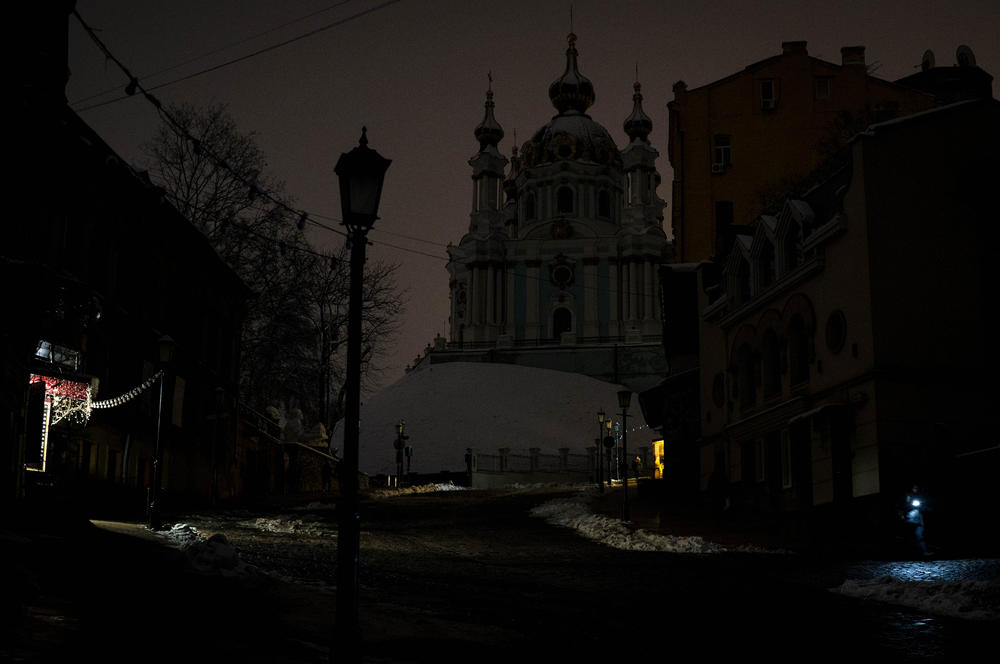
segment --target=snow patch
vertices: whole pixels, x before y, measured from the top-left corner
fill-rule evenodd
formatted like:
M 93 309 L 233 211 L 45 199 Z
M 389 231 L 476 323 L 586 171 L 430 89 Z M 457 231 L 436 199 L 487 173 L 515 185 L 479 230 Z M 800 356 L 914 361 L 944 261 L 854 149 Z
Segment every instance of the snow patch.
M 451 491 L 470 491 L 470 488 L 456 485 L 451 481 L 446 483 L 438 483 L 399 488 L 387 489 L 378 489 L 370 491 L 369 495 L 376 498 L 384 498 L 402 495 L 420 494 Z
M 992 621 L 1000 619 L 1000 581 L 970 581 L 951 583 L 921 582 L 907 581 L 886 577 L 862 580 L 848 579 L 840 586 L 829 590 L 843 595 L 924 610 L 930 613 L 972 620 Z
M 218 574 L 225 576 L 246 576 L 253 568 L 241 560 L 233 547 L 224 534 L 216 534 L 206 539 L 192 526 L 183 523 L 172 526 L 165 534 L 168 540 L 183 552 L 193 569 L 201 573 Z
M 587 506 L 584 497 L 554 499 L 533 508 L 529 514 L 543 519 L 552 524 L 573 529 L 585 537 L 615 548 L 636 551 L 648 551 L 695 554 L 715 554 L 735 551 L 761 553 L 773 551 L 751 546 L 733 548 L 707 541 L 697 536 L 676 536 L 656 534 L 630 526 L 617 519 L 593 514 Z

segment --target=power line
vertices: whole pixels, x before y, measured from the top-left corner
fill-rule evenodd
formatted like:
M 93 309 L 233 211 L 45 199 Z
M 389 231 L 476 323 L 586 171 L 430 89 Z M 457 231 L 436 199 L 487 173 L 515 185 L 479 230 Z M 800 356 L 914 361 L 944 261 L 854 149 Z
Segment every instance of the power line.
M 342 0 L 334 4 L 284 23 L 269 29 L 231 43 L 181 62 L 150 73 L 141 78 L 149 79 L 198 61 L 267 35 L 299 22 L 303 21 L 341 6 L 355 0 Z M 80 104 L 105 95 L 111 92 L 118 90 L 120 86 L 115 86 L 75 101 L 71 105 Z
M 290 39 L 264 48 L 228 61 L 176 79 L 143 90 L 147 93 L 204 75 L 302 40 L 341 25 L 399 2 L 401 0 L 387 0 L 381 4 L 367 9 Z M 127 95 L 79 109 L 77 112 L 82 112 L 127 99 L 131 95 Z M 130 74 L 130 86 L 135 86 L 139 80 Z M 84 27 L 93 38 L 97 37 L 88 26 Z M 73 13 L 83 23 L 78 12 L 74 9 Z M 102 47 L 102 51 L 107 52 L 106 47 Z

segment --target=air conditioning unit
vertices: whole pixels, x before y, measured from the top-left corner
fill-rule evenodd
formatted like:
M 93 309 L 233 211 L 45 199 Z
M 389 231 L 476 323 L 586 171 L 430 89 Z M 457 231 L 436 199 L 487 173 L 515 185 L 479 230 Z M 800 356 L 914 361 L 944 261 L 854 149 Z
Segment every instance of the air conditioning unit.
M 711 167 L 711 172 L 714 174 L 720 174 L 724 173 L 725 169 L 725 164 L 721 163 L 713 163 Z
M 762 99 L 762 110 L 775 110 L 775 99 Z

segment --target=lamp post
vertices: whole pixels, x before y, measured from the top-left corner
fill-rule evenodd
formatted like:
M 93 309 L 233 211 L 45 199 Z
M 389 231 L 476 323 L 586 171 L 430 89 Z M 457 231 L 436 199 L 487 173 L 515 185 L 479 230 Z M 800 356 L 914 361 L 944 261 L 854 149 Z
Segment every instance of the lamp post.
M 368 232 L 376 220 L 386 170 L 391 162 L 367 146 L 366 128 L 363 127 L 359 145 L 347 153 L 341 154 L 334 170 L 339 180 L 343 222 L 348 231 L 348 243 L 351 249 L 347 357 L 345 382 L 346 392 L 344 440 L 344 455 L 340 465 L 340 499 L 337 506 L 338 520 L 337 593 L 336 602 L 336 634 L 343 649 L 332 649 L 331 654 L 356 652 L 360 641 L 358 606 L 360 530 L 358 473 L 360 410 L 360 378 L 364 264 Z
M 606 432 L 604 439 L 604 447 L 606 448 L 607 470 L 607 484 L 610 488 L 612 484 L 612 471 L 611 467 L 612 449 L 615 445 L 615 440 L 612 434 L 612 419 L 608 417 L 604 421 Z
M 394 448 L 396 451 L 397 477 L 397 485 L 402 487 L 404 448 L 408 457 L 410 453 L 410 448 L 406 447 L 405 442 L 409 437 L 405 434 L 405 420 L 400 420 L 396 426 L 397 436 L 394 442 Z
M 162 457 L 165 440 L 169 427 L 169 421 L 164 423 L 164 407 L 170 408 L 172 401 L 172 384 L 168 379 L 168 370 L 173 359 L 175 344 L 172 338 L 167 335 L 162 335 L 158 341 L 158 355 L 160 370 L 160 385 L 157 415 L 157 424 L 152 463 L 151 484 L 148 491 L 147 517 L 148 521 L 148 527 L 153 530 L 157 530 L 162 527 L 159 500 L 159 490 L 161 482 L 161 473 Z
M 627 435 L 627 412 L 630 402 L 632 394 L 631 390 L 622 390 L 618 392 L 619 405 L 622 410 L 622 443 L 621 454 L 624 468 L 623 489 L 622 520 L 626 522 L 630 521 L 628 498 L 628 486 L 629 478 L 628 474 Z
M 604 431 L 605 414 L 603 408 L 597 413 L 598 417 L 599 427 L 596 452 L 597 456 L 597 470 L 596 474 L 597 478 L 597 484 L 602 494 L 604 492 L 604 488 L 602 474 L 602 468 L 603 456 L 602 452 Z

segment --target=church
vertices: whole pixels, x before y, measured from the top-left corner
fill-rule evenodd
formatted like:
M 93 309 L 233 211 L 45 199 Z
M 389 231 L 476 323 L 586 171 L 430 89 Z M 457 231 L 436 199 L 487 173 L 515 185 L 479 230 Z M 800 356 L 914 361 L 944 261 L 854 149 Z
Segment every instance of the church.
M 607 129 L 587 115 L 596 98 L 593 83 L 579 71 L 575 34 L 569 34 L 564 73 L 549 86 L 548 95 L 557 113 L 520 146 L 514 146 L 509 160 L 497 148 L 505 133 L 496 117 L 492 85 L 486 94 L 484 119 L 473 131 L 480 149 L 469 161 L 473 190 L 469 229 L 457 245 L 449 244 L 450 340 L 439 339 L 425 360 L 501 362 L 580 373 L 639 390 L 659 382 L 667 370 L 663 344 L 663 321 L 659 282 L 659 267 L 672 258 L 672 248 L 663 229 L 664 202 L 655 192 L 661 179 L 656 167 L 657 152 L 648 141 L 653 123 L 643 110 L 640 83 L 634 83 L 633 108 L 623 125 L 627 145 L 621 150 Z

